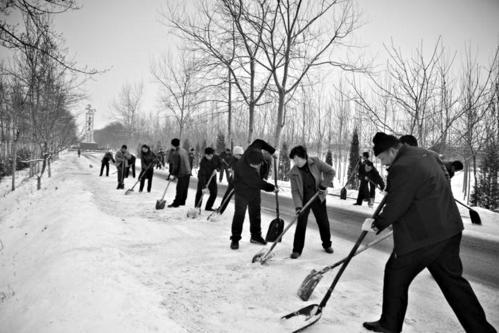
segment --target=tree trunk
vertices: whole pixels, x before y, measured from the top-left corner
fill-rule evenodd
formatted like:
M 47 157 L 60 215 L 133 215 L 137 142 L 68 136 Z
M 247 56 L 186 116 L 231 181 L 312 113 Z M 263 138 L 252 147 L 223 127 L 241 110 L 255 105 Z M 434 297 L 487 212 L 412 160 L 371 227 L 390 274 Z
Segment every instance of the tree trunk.
M 280 144 L 280 139 L 283 127 L 284 127 L 284 109 L 285 105 L 284 104 L 285 98 L 284 91 L 280 90 L 278 92 L 278 105 L 276 127 L 274 137 L 274 144 L 277 150 Z
M 12 185 L 11 187 L 12 191 L 15 191 L 15 181 L 16 167 L 16 163 L 17 157 L 16 159 L 17 153 L 17 141 L 14 137 L 14 139 L 12 143 Z
M 231 74 L 229 69 L 228 74 L 228 129 L 227 138 L 232 151 L 233 148 L 232 133 L 232 87 Z

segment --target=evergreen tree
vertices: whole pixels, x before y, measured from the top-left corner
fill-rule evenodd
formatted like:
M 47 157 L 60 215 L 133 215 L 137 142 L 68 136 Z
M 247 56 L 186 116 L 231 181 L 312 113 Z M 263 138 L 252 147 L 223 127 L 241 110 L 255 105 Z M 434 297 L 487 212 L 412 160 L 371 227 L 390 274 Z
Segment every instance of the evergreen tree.
M 282 180 L 287 181 L 288 179 L 287 175 L 290 170 L 290 163 L 289 154 L 288 150 L 289 150 L 287 142 L 283 142 L 282 145 L 279 158 L 280 166 L 279 179 Z
M 221 132 L 219 132 L 217 136 L 216 149 L 217 152 L 220 153 L 224 151 L 225 149 L 225 135 Z
M 350 147 L 349 164 L 347 176 L 346 178 L 350 180 L 349 185 L 354 188 L 357 188 L 359 185 L 357 177 L 355 175 L 357 172 L 358 165 L 360 162 L 360 156 L 359 141 L 357 128 L 354 128 L 354 130 Z
M 329 165 L 332 166 L 332 153 L 330 149 L 328 149 L 326 156 L 325 162 Z
M 472 195 L 472 201 L 477 203 L 478 206 L 493 210 L 499 208 L 499 185 L 498 181 L 499 165 L 499 144 L 492 142 L 486 146 L 484 155 L 479 172 L 478 184 L 474 186 L 474 191 Z

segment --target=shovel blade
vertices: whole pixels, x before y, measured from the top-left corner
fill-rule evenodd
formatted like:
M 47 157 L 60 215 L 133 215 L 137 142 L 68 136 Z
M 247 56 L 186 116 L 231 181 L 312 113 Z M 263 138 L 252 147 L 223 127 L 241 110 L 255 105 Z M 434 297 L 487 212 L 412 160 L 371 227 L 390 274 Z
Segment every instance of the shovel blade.
M 323 275 L 320 271 L 316 271 L 314 268 L 311 272 L 303 281 L 297 292 L 297 295 L 304 301 L 308 301 L 308 300 L 319 282 L 322 279 Z
M 127 189 L 124 194 L 127 195 L 132 192 L 133 192 L 133 189 Z
M 166 208 L 165 207 L 166 201 L 164 200 L 157 200 L 155 208 L 158 210 Z
M 269 225 L 265 240 L 268 242 L 275 242 L 281 234 L 283 232 L 284 226 L 284 220 L 280 218 L 279 219 L 275 218 L 277 219 L 272 220 Z M 279 242 L 281 241 L 279 238 Z
M 252 263 L 259 262 L 261 263 L 261 261 L 265 253 L 265 249 L 263 249 L 261 250 L 253 256 L 252 261 Z
M 286 324 L 287 328 L 291 329 L 293 333 L 300 332 L 309 327 L 315 323 L 321 318 L 322 312 L 322 308 L 317 304 L 311 304 L 311 305 L 289 314 L 282 317 L 281 319 L 286 320 Z

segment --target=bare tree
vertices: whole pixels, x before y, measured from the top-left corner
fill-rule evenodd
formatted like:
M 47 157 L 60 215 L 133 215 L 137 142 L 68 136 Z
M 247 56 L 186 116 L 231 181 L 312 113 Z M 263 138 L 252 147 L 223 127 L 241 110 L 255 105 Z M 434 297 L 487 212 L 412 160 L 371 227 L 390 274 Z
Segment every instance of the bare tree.
M 196 59 L 188 56 L 187 52 L 183 52 L 177 63 L 170 57 L 159 60 L 152 69 L 152 74 L 162 88 L 162 93 L 160 97 L 161 104 L 169 111 L 173 114 L 179 127 L 179 138 L 181 139 L 186 125 L 194 120 L 194 116 L 199 107 L 202 103 L 206 102 L 203 98 L 202 93 L 206 86 L 202 85 L 198 76 L 199 70 Z
M 285 0 L 272 3 L 273 7 L 267 9 L 268 1 L 259 1 L 261 11 L 267 12 L 268 19 L 260 20 L 248 15 L 250 23 L 262 29 L 264 41 L 263 48 L 265 52 L 267 70 L 271 73 L 278 98 L 277 121 L 274 136 L 274 143 L 278 147 L 282 129 L 285 125 L 285 107 L 287 100 L 303 79 L 312 69 L 327 65 L 344 70 L 359 70 L 354 61 L 341 59 L 332 55 L 333 50 L 346 45 L 346 40 L 356 28 L 358 16 L 353 7 L 353 2 L 348 0 L 325 0 L 317 1 Z
M 133 136 L 135 133 L 135 128 L 138 114 L 140 110 L 140 106 L 143 94 L 143 83 L 142 82 L 135 84 L 125 83 L 122 87 L 119 94 L 112 104 L 112 108 L 114 109 L 114 113 L 115 119 L 121 122 L 125 127 L 130 135 Z

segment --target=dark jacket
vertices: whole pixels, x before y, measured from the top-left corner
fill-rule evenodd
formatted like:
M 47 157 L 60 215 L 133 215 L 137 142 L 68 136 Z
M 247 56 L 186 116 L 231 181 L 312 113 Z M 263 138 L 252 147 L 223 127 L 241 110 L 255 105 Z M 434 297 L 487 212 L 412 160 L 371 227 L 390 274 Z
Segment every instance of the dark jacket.
M 326 188 L 332 181 L 335 175 L 335 171 L 327 164 L 323 162 L 319 159 L 315 157 L 312 157 L 307 160 L 308 167 L 315 180 L 316 190 L 319 190 L 319 187 Z M 295 207 L 303 207 L 305 203 L 303 201 L 304 196 L 302 175 L 301 174 L 298 167 L 295 165 L 290 171 L 288 175 L 290 180 L 291 185 L 291 189 L 293 200 Z M 319 197 L 322 202 L 325 200 L 325 194 L 321 194 Z
M 220 158 L 216 155 L 213 155 L 213 159 L 209 160 L 205 157 L 202 158 L 200 162 L 200 167 L 198 173 L 198 179 L 201 184 L 206 185 L 207 182 L 212 174 L 213 174 L 214 170 L 220 171 L 221 166 L 221 162 Z M 213 177 L 215 178 L 211 180 L 211 182 L 215 181 L 216 183 L 216 177 Z
M 270 168 L 272 163 L 272 159 L 271 155 L 275 153 L 275 148 L 273 147 L 263 140 L 259 139 L 255 139 L 248 147 L 241 158 L 242 160 L 248 155 L 251 150 L 264 150 L 270 154 L 263 153 L 264 158 L 264 162 L 260 168 L 260 174 L 263 179 L 267 179 L 269 174 Z
M 463 230 L 463 224 L 458 209 L 454 200 L 447 174 L 442 167 L 442 163 L 430 152 L 422 148 L 402 146 L 388 171 L 387 182 L 389 186 L 385 207 L 375 220 L 374 225 L 381 230 L 393 224 L 394 246 L 394 253 L 401 255 L 450 238 Z
M 109 151 L 105 153 L 103 158 L 102 161 L 103 163 L 108 164 L 110 160 L 111 161 L 114 163 L 115 163 L 115 161 L 111 152 L 109 152 Z
M 244 197 L 246 200 L 250 201 L 256 198 L 259 194 L 262 189 L 269 192 L 275 189 L 274 185 L 266 182 L 261 175 L 258 170 L 250 166 L 250 165 L 246 160 L 243 155 L 236 164 L 234 170 L 234 185 L 235 193 Z
M 185 176 L 190 175 L 191 171 L 191 167 L 189 161 L 189 157 L 187 152 L 184 148 L 176 147 L 171 155 L 171 163 L 172 169 L 170 170 L 170 174 L 177 177 L 181 177 Z
M 141 169 L 144 170 L 150 166 L 158 161 L 157 157 L 151 150 L 147 145 L 143 145 L 142 148 L 144 147 L 148 148 L 148 152 L 144 153 L 141 148 L 140 156 L 141 160 Z
M 374 184 L 379 186 L 382 191 L 385 187 L 385 184 L 382 178 L 377 170 L 373 165 L 372 168 L 370 171 L 364 171 L 364 176 L 367 177 L 367 181 L 369 181 L 369 180 L 374 183 Z

